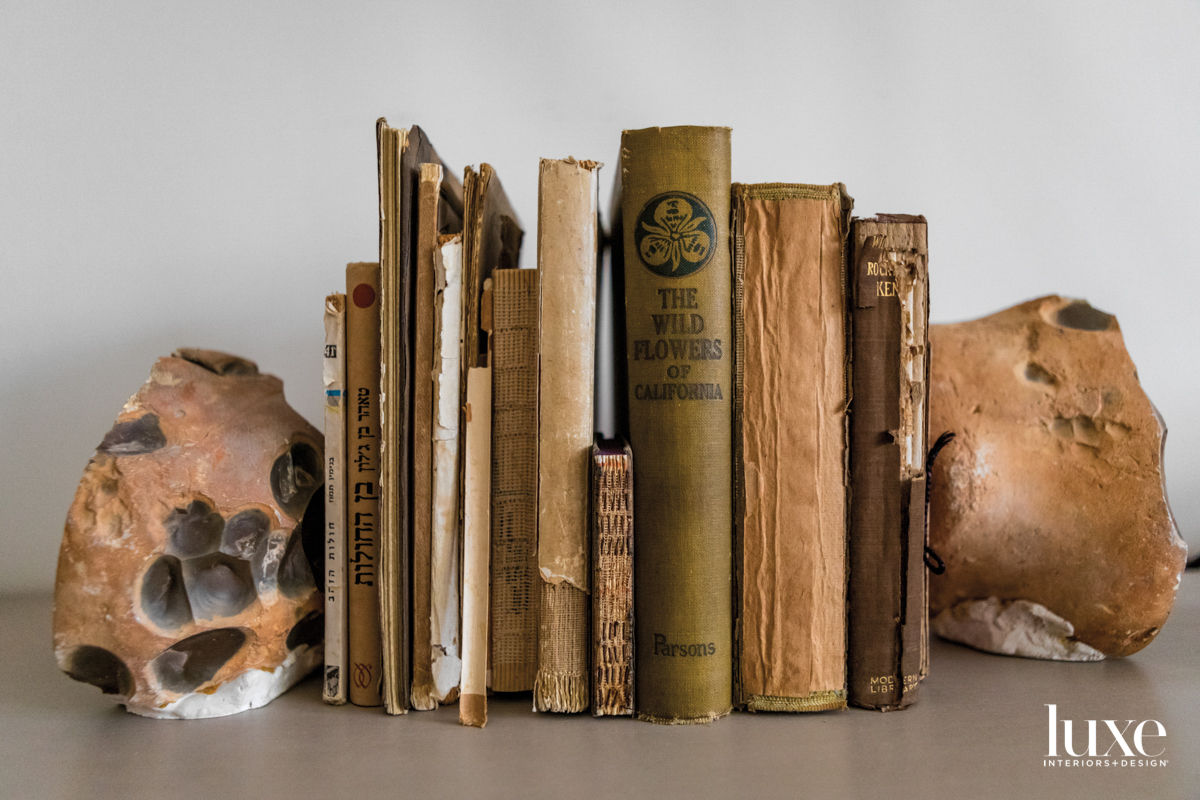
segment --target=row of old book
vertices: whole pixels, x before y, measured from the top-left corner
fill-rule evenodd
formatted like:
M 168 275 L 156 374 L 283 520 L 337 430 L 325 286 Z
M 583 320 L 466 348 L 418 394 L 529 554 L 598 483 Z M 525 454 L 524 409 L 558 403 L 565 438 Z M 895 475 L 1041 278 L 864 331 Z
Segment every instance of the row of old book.
M 570 159 L 540 161 L 536 269 L 518 269 L 523 230 L 492 167 L 467 168 L 462 184 L 445 168 L 422 129 L 398 130 L 378 121 L 380 261 L 348 265 L 345 292 L 326 299 L 326 658 L 325 701 L 383 706 L 393 715 L 456 702 L 463 724 L 484 726 L 489 692 L 531 692 L 535 711 L 628 715 L 663 723 L 706 722 L 739 708 L 755 711 L 816 711 L 858 706 L 884 710 L 908 707 L 928 667 L 926 507 L 928 370 L 928 275 L 925 219 L 903 214 L 856 220 L 844 185 L 732 184 L 729 128 L 679 127 L 624 132 L 607 237 L 598 212 L 599 163 Z M 596 397 L 614 399 L 616 439 L 597 436 Z M 612 380 L 595 383 L 599 367 L 611 367 Z

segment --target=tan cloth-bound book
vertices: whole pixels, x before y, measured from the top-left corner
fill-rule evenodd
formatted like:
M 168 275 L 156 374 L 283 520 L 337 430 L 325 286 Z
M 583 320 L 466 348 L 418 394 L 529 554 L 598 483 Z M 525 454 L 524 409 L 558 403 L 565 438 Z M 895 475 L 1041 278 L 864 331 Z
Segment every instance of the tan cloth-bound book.
M 346 392 L 345 367 L 346 333 L 346 294 L 336 293 L 326 297 L 324 313 L 325 342 L 323 360 L 325 449 L 324 454 L 325 521 L 324 544 L 325 632 L 325 651 L 323 699 L 328 704 L 341 705 L 347 702 L 346 570 L 346 418 L 344 413 Z
M 531 691 L 537 670 L 538 585 L 536 559 L 537 488 L 538 466 L 537 441 L 537 386 L 538 274 L 537 270 L 500 269 L 493 272 L 492 388 L 490 622 L 490 686 L 494 692 Z
M 378 706 L 382 704 L 381 686 L 382 672 L 378 554 L 379 440 L 378 413 L 380 328 L 379 305 L 379 266 L 375 263 L 354 263 L 347 266 L 347 385 L 349 396 L 345 413 L 347 428 L 347 524 L 349 701 L 359 706 Z
M 578 712 L 588 710 L 588 655 L 588 469 L 594 429 L 593 402 L 598 238 L 598 162 L 567 160 L 543 159 L 540 163 L 539 188 L 538 270 L 541 274 L 539 419 L 538 424 L 537 558 L 540 607 L 537 674 L 533 702 L 537 711 Z
M 734 416 L 739 648 L 737 663 L 738 703 L 753 711 L 818 711 L 846 707 L 846 663 L 847 412 L 849 371 L 847 331 L 846 239 L 852 202 L 841 185 L 772 184 L 734 185 L 735 347 L 737 394 Z

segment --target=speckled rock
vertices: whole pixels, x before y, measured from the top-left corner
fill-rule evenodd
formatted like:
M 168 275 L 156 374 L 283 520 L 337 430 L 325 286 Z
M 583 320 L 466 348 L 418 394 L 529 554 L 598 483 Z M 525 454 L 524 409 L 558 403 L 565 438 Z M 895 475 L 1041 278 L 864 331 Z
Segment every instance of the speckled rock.
M 58 666 L 72 678 L 98 686 L 135 714 L 167 718 L 219 717 L 264 705 L 289 688 L 322 661 L 323 605 L 305 549 L 319 559 L 323 511 L 320 492 L 323 437 L 285 402 L 281 380 L 258 372 L 254 363 L 218 352 L 184 349 L 156 362 L 144 386 L 131 398 L 87 465 L 67 518 L 58 564 L 54 608 L 54 643 Z
M 930 578 L 931 627 L 942 637 L 996 653 L 1061 660 L 1095 660 L 1132 654 L 1152 642 L 1172 608 L 1187 553 L 1166 501 L 1163 472 L 1164 424 L 1140 386 L 1115 317 L 1081 302 L 1050 295 L 975 321 L 931 327 L 931 432 L 954 431 L 957 439 L 939 455 L 933 469 L 929 544 L 946 562 L 945 574 Z

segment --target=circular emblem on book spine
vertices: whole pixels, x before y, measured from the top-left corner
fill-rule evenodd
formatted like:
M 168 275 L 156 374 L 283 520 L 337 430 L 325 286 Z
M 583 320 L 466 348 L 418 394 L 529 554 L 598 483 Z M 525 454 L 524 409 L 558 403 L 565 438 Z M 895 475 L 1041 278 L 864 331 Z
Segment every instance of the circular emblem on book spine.
M 634 240 L 642 263 L 652 272 L 663 277 L 676 278 L 691 275 L 705 266 L 712 257 L 717 237 L 715 221 L 707 206 L 696 196 L 684 192 L 672 191 L 655 196 L 647 202 L 638 216 L 634 233 Z

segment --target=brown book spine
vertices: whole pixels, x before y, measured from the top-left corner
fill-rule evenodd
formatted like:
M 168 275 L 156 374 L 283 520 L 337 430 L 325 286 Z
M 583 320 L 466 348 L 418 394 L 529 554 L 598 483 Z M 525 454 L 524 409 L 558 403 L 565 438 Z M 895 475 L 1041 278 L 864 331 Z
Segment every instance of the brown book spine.
M 593 446 L 591 458 L 592 591 L 591 602 L 592 624 L 592 685 L 591 708 L 593 716 L 626 716 L 634 714 L 633 497 L 632 453 L 627 443 L 602 439 Z
M 538 618 L 538 587 L 536 553 L 537 491 L 537 403 L 538 271 L 502 268 L 493 272 L 491 507 L 491 625 L 491 688 L 498 693 L 533 690 L 537 670 Z
M 913 702 L 928 660 L 927 575 L 923 557 L 927 537 L 924 500 L 928 391 L 928 287 L 926 225 L 923 216 L 883 215 L 870 220 L 855 220 L 852 227 L 852 270 L 853 384 L 850 449 L 851 485 L 850 577 L 848 591 L 849 641 L 848 645 L 849 703 L 860 707 L 882 710 L 903 709 Z
M 380 349 L 379 265 L 375 263 L 355 263 L 347 266 L 346 363 L 349 397 L 345 412 L 347 428 L 348 592 L 349 700 L 357 706 L 378 706 L 382 704 L 381 683 L 382 678 L 378 555 L 379 443 L 378 409 Z
M 821 711 L 845 707 L 847 479 L 847 410 L 849 370 L 846 329 L 848 308 L 845 252 L 851 202 L 842 185 L 764 184 L 734 186 L 735 346 L 737 397 L 734 411 L 739 644 L 737 668 L 740 703 L 755 711 Z
M 412 706 L 419 710 L 433 710 L 438 702 L 432 673 L 431 622 L 431 563 L 433 495 L 433 406 L 436 269 L 435 252 L 438 246 L 438 222 L 443 169 L 439 164 L 421 164 L 418 197 L 418 231 L 415 264 L 416 278 L 414 352 L 413 433 L 412 616 Z

